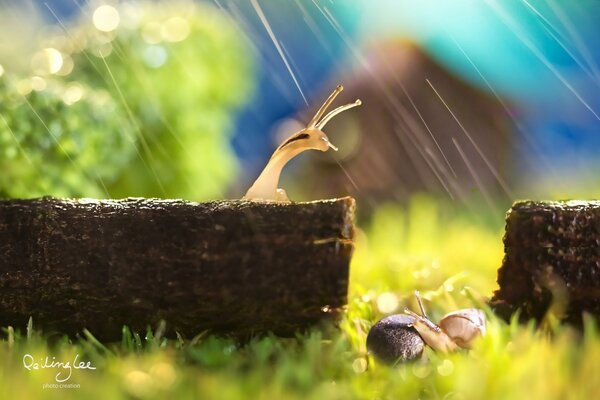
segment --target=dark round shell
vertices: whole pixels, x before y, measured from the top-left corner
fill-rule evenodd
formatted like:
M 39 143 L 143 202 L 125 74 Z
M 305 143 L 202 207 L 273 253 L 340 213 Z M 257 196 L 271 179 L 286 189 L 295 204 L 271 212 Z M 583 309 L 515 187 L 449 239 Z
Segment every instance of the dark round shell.
M 385 363 L 393 363 L 411 360 L 420 357 L 424 348 L 424 341 L 415 329 L 411 326 L 414 321 L 413 317 L 402 314 L 397 314 L 386 317 L 375 324 L 371 329 L 367 337 L 367 348 L 372 355 L 378 360 Z

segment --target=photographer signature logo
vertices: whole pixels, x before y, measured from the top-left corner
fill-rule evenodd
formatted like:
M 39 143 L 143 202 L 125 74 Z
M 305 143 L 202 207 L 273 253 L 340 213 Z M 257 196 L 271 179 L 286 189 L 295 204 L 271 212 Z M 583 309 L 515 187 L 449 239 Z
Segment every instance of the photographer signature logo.
M 71 377 L 74 369 L 83 369 L 94 370 L 97 368 L 91 365 L 91 361 L 79 361 L 79 354 L 76 354 L 73 360 L 65 362 L 61 361 L 57 361 L 53 356 L 50 361 L 48 355 L 44 358 L 40 358 L 38 363 L 31 354 L 25 354 L 23 357 L 23 365 L 26 370 L 33 371 L 43 369 L 52 369 L 59 370 L 55 377 L 56 383 L 62 383 L 68 381 Z

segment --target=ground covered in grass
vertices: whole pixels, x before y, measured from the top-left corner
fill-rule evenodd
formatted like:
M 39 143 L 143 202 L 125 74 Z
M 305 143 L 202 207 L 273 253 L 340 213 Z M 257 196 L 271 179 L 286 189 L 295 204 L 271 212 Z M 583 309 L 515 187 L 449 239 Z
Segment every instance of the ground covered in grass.
M 202 333 L 193 338 L 163 338 L 164 326 L 153 327 L 145 333 L 133 333 L 124 327 L 121 343 L 100 343 L 87 331 L 77 341 L 36 329 L 34 320 L 29 326 L 4 328 L 0 345 L 0 399 L 59 398 L 117 398 L 346 399 L 358 398 L 511 399 L 595 399 L 600 389 L 600 336 L 596 322 L 587 317 L 583 331 L 557 325 L 551 316 L 538 327 L 502 322 L 485 307 L 485 301 L 496 287 L 496 271 L 502 260 L 502 219 L 497 217 L 483 218 L 486 213 L 471 212 L 438 203 L 426 197 L 417 197 L 407 206 L 392 205 L 381 207 L 359 233 L 352 268 L 348 310 L 339 327 L 325 326 L 285 339 L 267 335 L 244 344 Z M 367 330 L 380 318 L 408 307 L 415 309 L 414 290 L 420 290 L 431 318 L 435 320 L 447 312 L 464 307 L 484 307 L 488 316 L 487 336 L 476 343 L 471 351 L 446 355 L 427 350 L 422 360 L 394 367 L 381 365 L 367 355 L 365 345 Z M 41 365 L 48 355 L 48 363 L 73 360 L 78 353 L 78 361 L 90 361 L 93 369 L 73 369 L 63 388 L 43 387 L 69 375 L 66 369 L 34 369 L 32 361 Z

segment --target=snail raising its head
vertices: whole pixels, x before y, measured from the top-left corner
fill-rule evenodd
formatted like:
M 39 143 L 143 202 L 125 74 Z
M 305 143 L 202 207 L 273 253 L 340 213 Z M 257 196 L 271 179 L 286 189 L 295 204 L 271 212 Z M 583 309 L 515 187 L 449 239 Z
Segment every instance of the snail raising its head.
M 327 109 L 331 104 L 337 95 L 343 90 L 343 86 L 339 85 L 328 98 L 305 128 L 294 134 L 282 143 L 275 151 L 261 174 L 247 192 L 243 199 L 254 200 L 289 201 L 284 190 L 278 188 L 279 177 L 283 168 L 287 162 L 300 153 L 306 150 L 315 149 L 313 150 L 327 151 L 330 147 L 337 152 L 337 148 L 331 143 L 326 135 L 322 130 L 325 125 L 336 115 L 348 109 L 361 105 L 361 101 L 357 100 L 353 103 L 347 104 L 339 107 L 331 111 L 323 117 Z

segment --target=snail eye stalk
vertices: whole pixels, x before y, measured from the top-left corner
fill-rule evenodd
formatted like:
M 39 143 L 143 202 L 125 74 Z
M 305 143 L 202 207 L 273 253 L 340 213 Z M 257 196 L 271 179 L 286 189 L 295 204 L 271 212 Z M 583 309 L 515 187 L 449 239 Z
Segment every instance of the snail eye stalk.
M 326 123 L 330 120 L 336 115 L 344 111 L 361 105 L 362 104 L 361 100 L 357 99 L 354 103 L 347 104 L 339 107 L 329 112 L 321 121 L 317 123 L 316 128 L 320 130 L 322 130 Z
M 332 103 L 339 93 L 343 91 L 343 85 L 338 85 L 323 104 L 319 109 L 311 121 L 308 123 L 307 128 L 314 128 L 323 115 L 327 109 Z
M 427 318 L 427 317 L 422 301 L 420 295 L 420 293 L 417 289 L 415 292 L 415 296 L 419 306 L 421 314 L 423 317 Z

